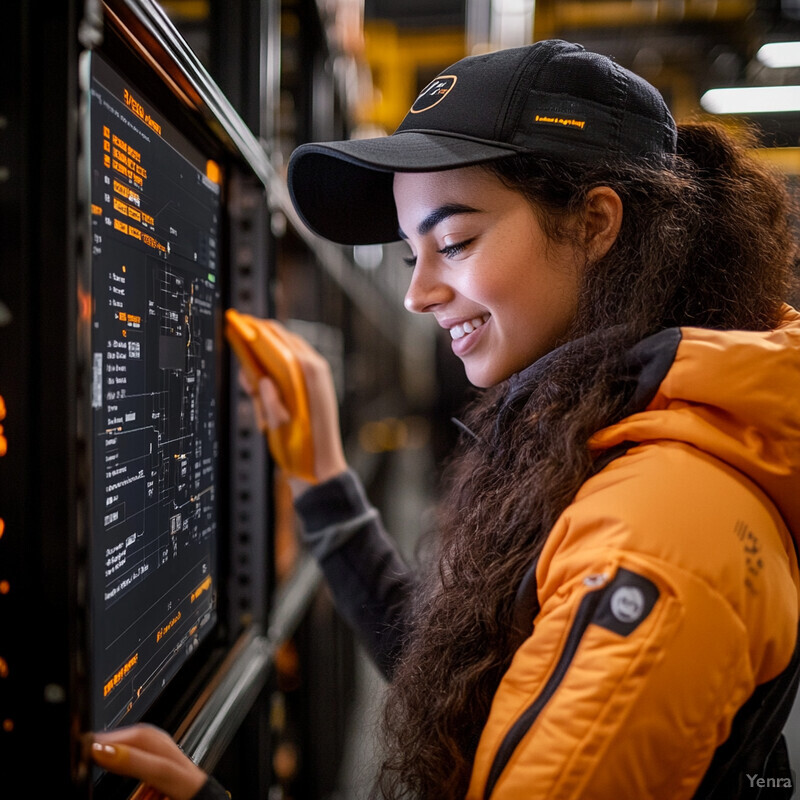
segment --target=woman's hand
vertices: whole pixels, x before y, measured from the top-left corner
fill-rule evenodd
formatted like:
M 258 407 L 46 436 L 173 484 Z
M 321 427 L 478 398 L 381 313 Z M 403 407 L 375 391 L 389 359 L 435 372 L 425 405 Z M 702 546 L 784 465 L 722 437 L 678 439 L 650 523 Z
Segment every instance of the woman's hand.
M 322 482 L 346 471 L 348 467 L 344 455 L 339 424 L 338 405 L 331 369 L 327 361 L 301 337 L 293 333 L 272 319 L 271 324 L 279 330 L 284 343 L 290 350 L 301 370 L 305 385 L 311 429 L 313 460 L 313 471 L 316 482 Z M 240 383 L 251 396 L 259 426 L 263 429 L 272 430 L 286 424 L 291 424 L 291 414 L 282 400 L 277 382 L 265 374 L 255 380 L 243 369 L 240 373 Z M 311 482 L 292 473 L 290 465 L 284 467 L 295 497 L 310 486 Z
M 174 800 L 190 800 L 207 781 L 208 775 L 184 754 L 175 741 L 164 731 L 151 725 L 138 724 L 113 731 L 91 734 L 89 752 L 92 759 L 98 766 L 112 773 L 135 778 Z

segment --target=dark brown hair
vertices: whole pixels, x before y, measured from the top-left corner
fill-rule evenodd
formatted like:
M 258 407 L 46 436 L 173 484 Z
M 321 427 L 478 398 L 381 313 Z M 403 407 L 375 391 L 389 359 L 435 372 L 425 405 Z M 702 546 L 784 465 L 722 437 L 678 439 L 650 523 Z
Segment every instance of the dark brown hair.
M 586 442 L 594 432 L 622 417 L 629 392 L 619 377 L 621 356 L 644 336 L 672 326 L 764 330 L 777 325 L 788 292 L 795 253 L 790 224 L 790 201 L 781 180 L 747 152 L 754 140 L 737 141 L 718 124 L 698 123 L 679 126 L 678 154 L 668 165 L 575 165 L 514 156 L 486 168 L 530 200 L 550 238 L 563 241 L 574 235 L 590 189 L 611 186 L 623 199 L 623 223 L 617 242 L 601 260 L 585 265 L 578 310 L 565 345 L 550 353 L 540 380 L 528 386 L 509 424 L 497 431 L 497 410 L 508 390 L 508 381 L 480 394 L 463 419 L 476 438 L 465 437 L 447 472 L 438 517 L 433 563 L 416 604 L 411 632 L 387 693 L 383 723 L 385 754 L 374 793 L 384 798 L 464 798 L 475 751 L 495 691 L 519 643 L 512 632 L 513 601 L 522 576 L 538 554 L 551 527 L 591 472 L 592 460 Z

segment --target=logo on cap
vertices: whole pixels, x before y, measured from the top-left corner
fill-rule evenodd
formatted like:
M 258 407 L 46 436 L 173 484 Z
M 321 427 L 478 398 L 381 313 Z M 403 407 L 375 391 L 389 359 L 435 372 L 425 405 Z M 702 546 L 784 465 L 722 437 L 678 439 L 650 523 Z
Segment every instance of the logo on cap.
M 442 101 L 455 85 L 457 81 L 457 76 L 453 75 L 445 75 L 438 77 L 429 83 L 418 96 L 410 110 L 410 113 L 420 113 L 428 110 L 432 108 Z
M 645 608 L 645 598 L 643 593 L 637 586 L 622 586 L 614 591 L 610 600 L 610 606 L 612 614 L 621 622 L 626 623 L 631 623 L 640 619 L 644 612 Z

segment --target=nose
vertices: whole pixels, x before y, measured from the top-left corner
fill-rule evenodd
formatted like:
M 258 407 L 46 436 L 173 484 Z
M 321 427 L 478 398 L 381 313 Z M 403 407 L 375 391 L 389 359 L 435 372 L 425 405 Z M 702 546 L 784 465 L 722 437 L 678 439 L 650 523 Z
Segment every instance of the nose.
M 427 268 L 423 263 L 418 262 L 414 269 L 411 281 L 405 296 L 404 305 L 407 310 L 414 313 L 424 313 L 431 312 L 451 299 L 453 293 L 451 288 L 438 277 L 434 269 Z

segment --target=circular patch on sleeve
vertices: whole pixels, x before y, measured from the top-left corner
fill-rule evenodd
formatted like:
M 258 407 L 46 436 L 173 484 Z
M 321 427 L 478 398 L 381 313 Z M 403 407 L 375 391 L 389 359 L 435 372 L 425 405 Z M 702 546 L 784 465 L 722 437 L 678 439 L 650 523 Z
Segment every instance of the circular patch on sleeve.
M 621 622 L 626 623 L 630 623 L 638 621 L 642 616 L 644 612 L 646 603 L 643 592 L 637 586 L 621 586 L 615 590 L 610 599 L 610 608 L 613 615 Z

